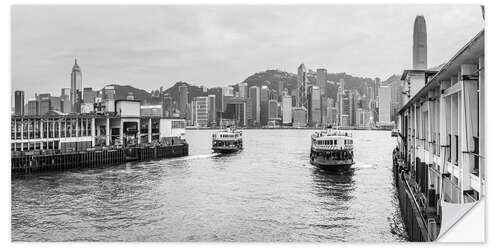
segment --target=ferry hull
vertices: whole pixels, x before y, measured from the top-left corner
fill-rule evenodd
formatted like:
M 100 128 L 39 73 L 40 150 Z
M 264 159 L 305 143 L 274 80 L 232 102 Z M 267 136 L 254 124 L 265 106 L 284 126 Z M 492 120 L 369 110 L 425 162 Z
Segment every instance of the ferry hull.
M 349 160 L 323 160 L 310 158 L 310 162 L 313 166 L 314 165 L 319 168 L 325 170 L 333 171 L 337 171 L 348 170 L 354 163 L 353 159 Z
M 213 152 L 217 153 L 226 154 L 234 153 L 239 151 L 243 149 L 242 148 L 236 147 L 214 147 L 212 148 Z

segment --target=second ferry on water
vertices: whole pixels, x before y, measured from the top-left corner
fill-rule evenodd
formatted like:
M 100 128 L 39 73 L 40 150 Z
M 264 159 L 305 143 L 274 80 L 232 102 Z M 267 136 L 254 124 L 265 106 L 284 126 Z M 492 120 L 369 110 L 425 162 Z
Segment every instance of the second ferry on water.
M 315 132 L 311 137 L 311 142 L 310 163 L 324 170 L 345 170 L 354 164 L 353 141 L 351 133 L 332 129 L 330 126 L 326 130 Z
M 216 153 L 231 153 L 239 151 L 243 149 L 243 144 L 242 131 L 231 127 L 229 127 L 223 130 L 217 131 L 212 135 L 212 150 Z

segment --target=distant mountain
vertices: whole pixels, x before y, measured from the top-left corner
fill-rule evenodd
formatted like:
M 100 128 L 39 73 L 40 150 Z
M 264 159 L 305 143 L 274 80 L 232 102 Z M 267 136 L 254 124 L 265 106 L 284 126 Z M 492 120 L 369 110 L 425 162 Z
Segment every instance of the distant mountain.
M 129 85 L 123 85 L 111 84 L 105 86 L 113 86 L 115 90 L 115 99 L 126 99 L 126 96 L 127 98 L 129 92 L 132 92 L 134 96 L 134 99 L 141 100 L 145 100 L 151 98 L 151 93 L 148 92 L 142 89 L 136 88 Z
M 261 87 L 266 84 L 271 89 L 278 91 L 278 85 L 280 81 L 284 81 L 284 87 L 290 91 L 296 89 L 297 79 L 297 75 L 292 73 L 278 70 L 266 70 L 266 71 L 255 73 L 242 81 L 247 83 L 249 87 L 256 86 Z M 344 79 L 345 85 L 344 84 L 345 89 L 358 89 L 362 94 L 362 87 L 365 82 L 370 86 L 374 86 L 375 80 L 371 78 L 367 78 L 354 76 L 344 73 L 328 73 L 327 78 L 329 82 L 326 87 L 326 92 L 327 96 L 336 99 L 337 91 L 337 84 L 342 79 Z M 188 86 L 188 99 L 190 103 L 195 97 L 201 96 L 215 95 L 219 98 L 221 95 L 222 91 L 221 87 L 207 88 L 206 92 L 203 91 L 203 87 L 190 84 L 186 82 L 179 81 L 169 88 L 164 90 L 164 94 L 171 95 L 174 102 L 179 102 L 179 88 L 182 84 Z M 142 100 L 152 104 L 158 103 L 160 102 L 159 98 L 153 97 L 152 92 L 126 85 L 119 85 L 113 84 L 116 90 L 116 99 L 125 99 L 130 91 L 132 92 L 136 100 Z M 308 72 L 308 81 L 315 84 L 316 80 L 315 76 L 315 72 Z M 237 91 L 237 84 L 232 86 Z M 397 77 L 395 74 L 390 77 Z
M 281 80 L 285 82 L 284 87 L 288 88 L 288 90 L 296 89 L 297 79 L 297 75 L 295 74 L 282 71 L 278 70 L 267 70 L 267 71 L 256 73 L 250 76 L 243 81 L 244 82 L 248 83 L 248 86 L 256 86 L 269 85 L 271 89 L 278 90 L 278 84 Z M 361 88 L 365 82 L 369 85 L 374 86 L 375 80 L 371 78 L 358 77 L 354 76 L 344 73 L 327 73 L 327 80 L 334 83 L 338 83 L 342 79 L 344 79 L 345 85 L 345 89 L 356 89 L 361 90 Z M 327 84 L 327 89 L 326 93 L 328 97 L 336 98 L 337 93 L 337 86 L 333 84 Z M 313 72 L 308 74 L 308 81 L 314 84 L 316 83 L 315 72 Z
M 397 75 L 396 74 L 392 75 L 387 79 L 380 84 L 383 85 L 388 85 L 392 83 L 393 82 L 397 81 L 401 81 L 401 75 Z

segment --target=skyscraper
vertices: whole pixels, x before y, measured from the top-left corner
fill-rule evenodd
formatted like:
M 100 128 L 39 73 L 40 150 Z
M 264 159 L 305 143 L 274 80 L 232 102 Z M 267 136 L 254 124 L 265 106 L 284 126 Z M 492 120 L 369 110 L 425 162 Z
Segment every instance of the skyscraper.
M 247 83 L 243 82 L 239 84 L 239 90 L 238 88 L 239 96 L 239 97 L 246 98 L 248 97 L 248 88 Z
M 321 123 L 321 98 L 320 94 L 321 92 L 320 87 L 316 86 L 311 86 L 309 89 L 309 93 L 308 97 L 309 101 L 309 106 L 308 104 L 309 109 L 308 111 L 309 117 L 308 122 L 309 120 L 309 125 L 313 127 L 320 123 Z
M 194 123 L 195 126 L 203 127 L 207 127 L 208 123 L 208 117 L 209 109 L 208 111 L 209 102 L 209 98 L 205 96 L 203 97 L 196 97 L 194 102 L 193 102 L 195 106 L 194 108 L 194 112 L 193 112 L 195 116 Z
M 418 70 L 423 70 L 427 69 L 427 46 L 426 23 L 424 17 L 420 15 L 415 18 L 414 24 L 413 39 L 413 69 Z
M 260 124 L 260 115 L 261 111 L 260 106 L 260 88 L 257 86 L 251 86 L 249 90 L 249 98 L 251 99 L 252 103 L 252 117 L 253 121 L 257 124 Z
M 16 91 L 15 92 L 15 105 L 14 103 L 15 109 L 15 114 L 18 115 L 24 115 L 24 91 L 18 91 L 20 90 Z
M 379 107 L 379 123 L 383 125 L 386 124 L 390 124 L 391 120 L 390 116 L 391 102 L 391 90 L 389 86 L 380 86 L 379 91 L 380 98 Z
M 292 97 L 288 95 L 283 95 L 282 100 L 282 124 L 291 125 L 292 121 Z
M 215 126 L 217 122 L 216 117 L 216 95 L 208 95 L 208 126 Z
M 76 113 L 80 112 L 80 106 L 82 90 L 82 73 L 76 59 L 75 58 L 75 63 L 72 69 L 71 76 L 71 91 L 70 96 L 71 108 L 72 106 L 71 111 Z
M 305 65 L 303 63 L 298 67 L 297 74 L 297 88 L 296 107 L 306 107 L 307 110 L 307 107 L 306 85 L 307 79 L 307 73 Z
M 268 87 L 264 85 L 264 86 L 261 87 L 260 100 L 260 110 L 261 108 L 260 117 L 260 123 L 263 125 L 267 125 L 268 120 L 269 116 L 269 102 L 270 92 Z
M 321 93 L 321 96 L 324 96 L 326 92 L 327 73 L 327 70 L 323 68 L 319 68 L 321 69 L 317 69 L 317 85 L 320 89 Z
M 186 118 L 187 113 L 188 95 L 188 88 L 186 85 L 182 84 L 183 85 L 179 86 L 179 105 L 180 117 L 182 118 Z

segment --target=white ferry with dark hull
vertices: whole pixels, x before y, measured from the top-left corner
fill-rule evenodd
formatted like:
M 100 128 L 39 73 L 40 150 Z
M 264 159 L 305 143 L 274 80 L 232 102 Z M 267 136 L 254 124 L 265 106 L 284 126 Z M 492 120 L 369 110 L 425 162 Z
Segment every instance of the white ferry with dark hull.
M 314 133 L 311 137 L 311 142 L 310 163 L 324 170 L 348 170 L 354 163 L 353 144 L 352 133 L 335 130 L 329 128 L 329 129 Z
M 242 131 L 231 128 L 228 128 L 224 130 L 216 131 L 212 136 L 212 149 L 215 153 L 219 153 L 226 154 L 237 152 L 243 149 Z

